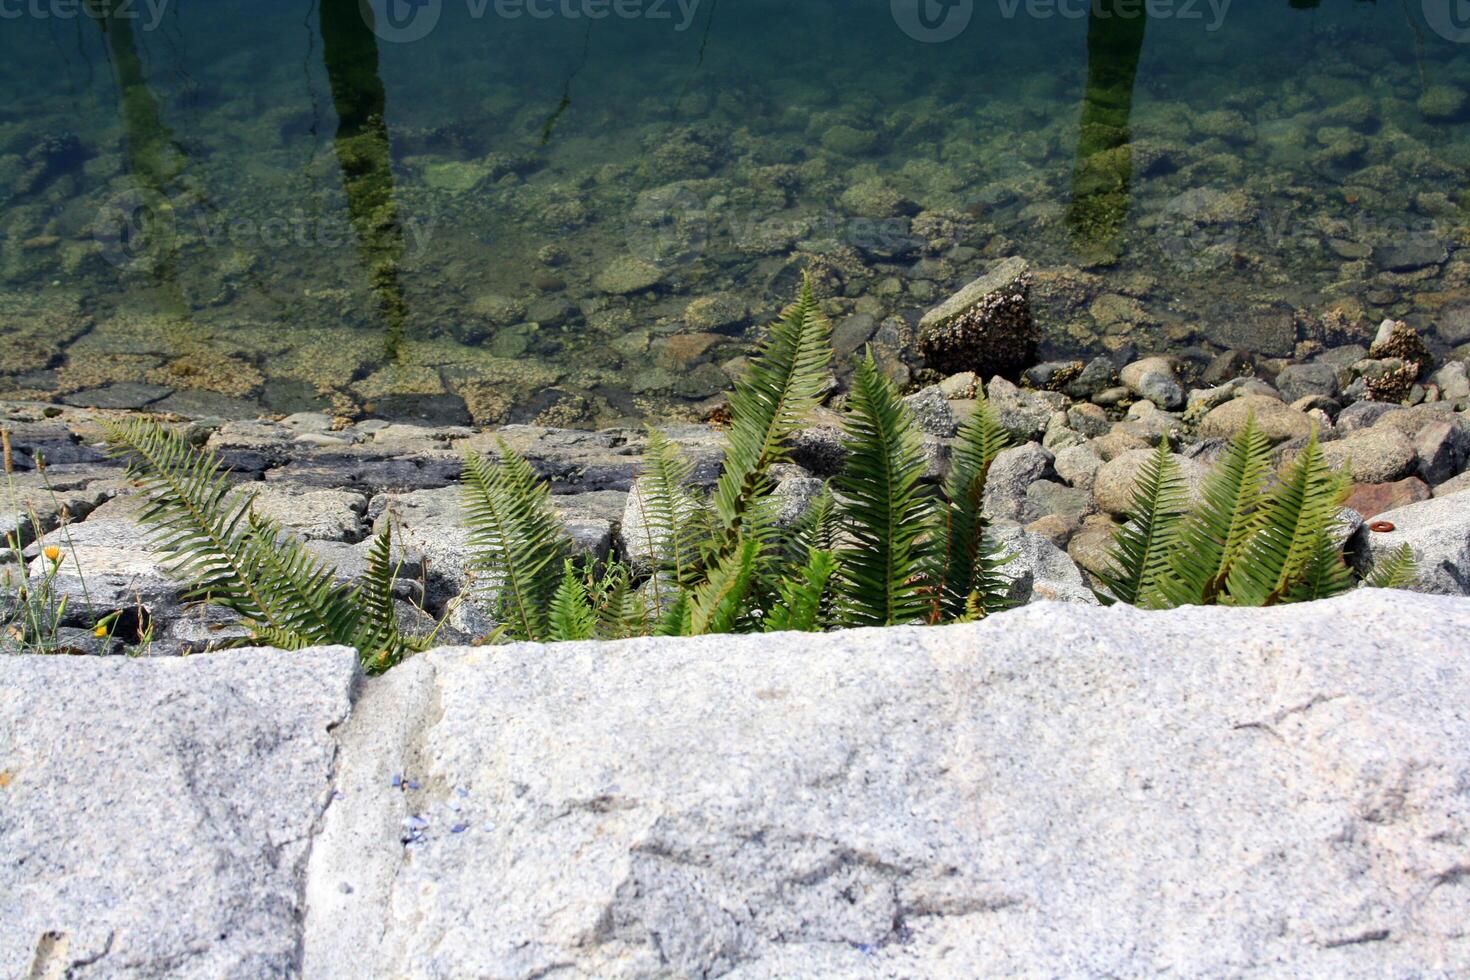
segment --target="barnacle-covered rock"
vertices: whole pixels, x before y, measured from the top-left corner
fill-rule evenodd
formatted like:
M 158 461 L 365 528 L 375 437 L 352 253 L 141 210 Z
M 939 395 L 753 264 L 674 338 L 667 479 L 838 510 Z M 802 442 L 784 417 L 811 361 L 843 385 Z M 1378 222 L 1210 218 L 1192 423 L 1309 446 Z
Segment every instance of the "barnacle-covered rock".
M 1015 257 L 1005 260 L 924 315 L 920 323 L 918 344 L 927 366 L 946 375 L 970 370 L 983 377 L 998 375 L 1015 378 L 1035 360 L 1039 335 L 1030 307 L 1031 270 L 1023 258 Z

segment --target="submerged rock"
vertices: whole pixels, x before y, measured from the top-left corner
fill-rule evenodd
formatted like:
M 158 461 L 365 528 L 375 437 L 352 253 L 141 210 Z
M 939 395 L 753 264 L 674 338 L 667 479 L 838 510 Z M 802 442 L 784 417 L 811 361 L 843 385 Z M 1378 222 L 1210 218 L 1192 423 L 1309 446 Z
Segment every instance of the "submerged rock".
M 929 367 L 945 375 L 971 371 L 983 377 L 998 375 L 1014 378 L 1035 360 L 1039 332 L 1033 320 L 1030 304 L 1031 271 L 1027 262 L 1020 257 L 1007 259 L 924 315 L 919 324 L 918 341 L 920 351 Z

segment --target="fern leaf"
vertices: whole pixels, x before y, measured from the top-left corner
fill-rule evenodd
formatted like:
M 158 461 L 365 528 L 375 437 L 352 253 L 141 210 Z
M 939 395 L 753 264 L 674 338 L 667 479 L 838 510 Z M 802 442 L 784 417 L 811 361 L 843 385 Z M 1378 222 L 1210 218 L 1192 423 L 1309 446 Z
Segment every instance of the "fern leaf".
M 575 571 L 571 560 L 564 560 L 563 574 L 549 608 L 547 638 L 549 642 L 565 642 L 591 639 L 596 632 L 597 616 L 592 606 L 589 591 L 582 577 Z
M 825 550 L 811 550 L 805 564 L 793 575 L 779 582 L 777 599 L 764 619 L 763 627 L 765 632 L 793 631 L 798 632 L 814 632 L 822 629 L 822 613 L 827 590 L 837 568 L 835 553 Z
M 1169 555 L 1169 574 L 1161 577 L 1157 587 L 1170 605 L 1211 604 L 1217 600 L 1226 583 L 1232 565 L 1238 559 L 1254 529 L 1255 516 L 1270 469 L 1270 442 L 1251 417 L 1228 447 L 1202 487 L 1200 503 L 1185 520 L 1177 545 Z
M 1357 584 L 1351 571 L 1344 559 L 1330 528 L 1319 532 L 1312 546 L 1311 556 L 1306 564 L 1298 581 L 1289 588 L 1283 602 L 1306 602 L 1329 598 L 1350 591 Z
M 925 547 L 936 531 L 934 501 L 920 484 L 925 468 L 922 440 L 912 418 L 890 381 L 879 372 L 870 349 L 854 374 L 845 420 L 847 461 L 837 481 L 844 530 L 851 543 L 839 555 L 840 617 L 847 626 L 873 626 L 911 623 L 927 619 L 931 608 L 928 554 Z
M 558 573 L 567 550 L 564 528 L 550 504 L 549 488 L 537 478 L 528 462 L 501 443 L 501 462 L 493 463 L 474 452 L 466 455 L 463 482 L 472 551 L 470 566 L 479 579 L 481 591 L 492 591 L 510 637 L 523 640 L 539 640 L 545 636 L 547 610 L 560 578 Z
M 1108 556 L 1111 568 L 1100 577 L 1109 594 L 1103 598 L 1135 605 L 1156 605 L 1165 602 L 1154 587 L 1167 570 L 1170 550 L 1175 544 L 1184 509 L 1183 483 L 1167 441 L 1162 438 L 1155 451 L 1140 471 L 1126 522 L 1117 529 Z
M 251 627 L 257 640 L 291 650 L 325 643 L 354 646 L 367 669 L 379 671 L 397 660 L 408 647 L 392 617 L 391 582 L 382 583 L 389 543 L 381 543 L 381 562 L 372 566 L 363 589 L 352 589 L 337 583 L 331 569 L 311 555 L 300 542 L 273 521 L 252 512 L 250 498 L 235 496 L 219 458 L 196 449 L 177 435 L 146 419 L 108 426 L 106 437 L 114 453 L 129 460 L 132 476 L 151 494 L 141 520 L 151 528 L 154 547 L 167 555 L 166 567 L 185 582 L 188 601 L 206 601 L 231 610 Z
M 279 626 L 272 618 L 272 604 L 249 575 L 242 541 L 250 532 L 248 521 L 252 497 L 231 497 L 232 486 L 221 462 L 212 454 L 199 452 L 184 439 L 147 419 L 132 419 L 122 423 L 105 425 L 105 436 L 112 454 L 129 462 L 129 477 L 141 485 L 150 498 L 140 520 L 150 528 L 153 547 L 166 555 L 165 568 L 188 585 L 184 600 L 193 602 L 208 599 L 267 629 Z
M 769 329 L 768 335 L 753 355 L 747 373 L 737 381 L 730 399 L 732 422 L 723 468 L 714 496 L 714 509 L 722 529 L 720 552 L 732 551 L 742 537 L 752 536 L 746 523 L 753 506 L 771 490 L 767 475 L 771 465 L 788 459 L 786 441 L 818 403 L 827 384 L 831 357 L 830 326 L 814 296 L 810 277 L 804 279 L 797 301 Z
M 1364 583 L 1371 588 L 1412 590 L 1418 583 L 1417 564 L 1412 550 L 1406 543 L 1384 559 L 1376 563 Z
M 1321 549 L 1321 538 L 1334 524 L 1350 486 L 1346 474 L 1336 473 L 1327 467 L 1314 431 L 1311 439 L 1260 506 L 1250 538 L 1228 574 L 1226 585 L 1229 603 L 1245 606 L 1270 606 L 1288 599 L 1292 590 L 1304 580 Z
M 693 605 L 691 596 L 688 591 L 680 589 L 677 595 L 660 616 L 654 631 L 654 636 L 667 637 L 686 637 L 694 634 L 691 621 Z
M 692 466 L 680 453 L 677 446 L 657 429 L 650 429 L 648 449 L 643 459 L 634 498 L 640 510 L 647 551 L 655 557 L 655 568 L 666 570 L 681 587 L 690 587 L 699 580 L 701 552 L 709 537 L 708 513 L 703 503 L 687 486 L 692 474 Z
M 738 547 L 716 562 L 710 569 L 706 580 L 695 589 L 691 597 L 689 619 L 689 635 L 734 632 L 746 609 L 746 602 L 755 578 L 760 542 L 754 538 L 742 539 Z
M 963 616 L 972 601 L 978 608 L 996 611 L 1008 604 L 1006 581 L 995 572 L 1006 560 L 988 533 L 988 522 L 983 512 L 984 494 L 989 471 L 994 459 L 1011 443 L 1008 434 L 1001 426 L 992 408 L 982 394 L 973 414 L 962 425 L 953 449 L 950 472 L 944 486 L 945 503 L 943 513 L 947 526 L 940 602 L 943 615 L 951 619 Z
M 392 554 L 392 527 L 390 522 L 375 538 L 367 553 L 366 573 L 357 588 L 354 600 L 360 613 L 354 645 L 361 651 L 374 651 L 372 669 L 384 670 L 398 662 L 414 646 L 403 638 L 398 627 L 393 591 L 397 573 Z

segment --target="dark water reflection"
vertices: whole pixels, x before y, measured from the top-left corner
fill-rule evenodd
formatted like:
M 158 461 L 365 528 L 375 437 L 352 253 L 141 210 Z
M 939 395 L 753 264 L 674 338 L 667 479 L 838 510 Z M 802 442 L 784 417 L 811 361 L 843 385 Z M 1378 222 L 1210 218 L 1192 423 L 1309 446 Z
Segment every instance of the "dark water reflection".
M 0 109 L 0 328 L 11 354 L 0 363 L 0 388 L 23 393 L 105 398 L 228 412 L 315 407 L 460 419 L 598 424 L 638 415 L 698 414 L 805 268 L 817 273 L 847 351 L 872 340 L 895 376 L 918 381 L 909 332 L 914 316 L 998 258 L 1020 253 L 1038 266 L 1038 304 L 1049 355 L 1169 350 L 1200 357 L 1231 347 L 1275 358 L 1362 338 L 1382 315 L 1409 317 L 1450 345 L 1470 339 L 1470 267 L 1462 255 L 1470 37 L 1434 3 L 1153 3 L 919 2 L 597 1 L 392 0 L 285 3 L 95 0 L 82 15 L 59 0 L 31 0 L 0 18 L 0 65 L 13 99 Z

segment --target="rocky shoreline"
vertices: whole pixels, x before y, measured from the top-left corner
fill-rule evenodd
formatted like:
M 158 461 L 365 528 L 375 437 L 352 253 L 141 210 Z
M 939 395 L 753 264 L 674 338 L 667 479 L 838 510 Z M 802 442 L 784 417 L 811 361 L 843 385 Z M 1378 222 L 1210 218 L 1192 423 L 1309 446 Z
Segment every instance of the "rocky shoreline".
M 912 392 L 904 399 L 925 441 L 929 480 L 942 481 L 960 424 L 985 397 L 1013 443 L 991 466 L 984 505 L 1006 549 L 1018 557 L 1007 568 L 1017 603 L 1040 598 L 1089 603 L 1115 529 L 1128 510 L 1138 473 L 1160 439 L 1169 441 L 1182 474 L 1196 492 L 1216 454 L 1252 418 L 1285 463 L 1315 435 L 1330 466 L 1349 470 L 1353 483 L 1344 523 L 1346 557 L 1360 569 L 1407 543 L 1420 567 L 1420 589 L 1452 595 L 1470 595 L 1470 497 L 1456 497 L 1470 487 L 1470 386 L 1466 358 L 1454 355 L 1439 363 L 1408 323 L 1385 319 L 1370 345 L 1322 348 L 1300 363 L 1270 363 L 1231 353 L 1203 362 L 1184 356 L 1035 363 L 1041 334 L 1031 312 L 1032 270 L 1022 258 L 998 264 L 923 316 L 914 341 L 935 383 L 918 386 L 903 359 L 877 363 Z M 154 414 L 183 426 L 191 442 L 216 454 L 265 511 L 348 582 L 363 574 L 369 536 L 391 522 L 401 550 L 400 617 L 410 632 L 446 643 L 471 643 L 494 628 L 469 568 L 470 544 L 457 480 L 467 451 L 494 457 L 502 444 L 519 453 L 548 484 L 577 553 L 646 565 L 634 492 L 648 431 L 624 426 L 596 431 L 526 425 L 485 428 L 421 424 L 303 412 L 275 418 L 231 419 L 176 412 Z M 86 652 L 118 648 L 120 641 L 90 635 L 97 618 L 131 607 L 132 639 L 152 653 L 185 653 L 241 638 L 241 631 L 214 610 L 185 610 L 159 556 L 145 550 L 139 497 L 118 464 L 100 451 L 101 421 L 120 414 L 110 409 L 0 401 L 7 478 L 14 499 L 6 502 L 10 581 L 53 573 L 53 589 L 67 598 L 67 645 Z M 776 472 L 784 520 L 796 520 L 843 462 L 841 382 L 791 442 L 791 461 Z M 712 489 L 724 456 L 723 409 L 713 404 L 710 423 L 661 426 L 691 464 L 693 485 Z M 833 339 L 839 357 L 847 344 L 839 324 Z M 55 570 L 42 555 L 51 547 L 62 557 Z
M 982 389 L 1014 443 L 992 466 L 985 505 L 1014 561 L 1012 598 L 1094 602 L 1090 587 L 1146 457 L 1161 438 L 1174 445 L 1182 471 L 1196 488 L 1215 453 L 1252 416 L 1286 461 L 1315 431 L 1331 464 L 1349 468 L 1354 482 L 1346 530 L 1349 559 L 1364 566 L 1376 555 L 1409 543 L 1419 562 L 1423 590 L 1470 595 L 1470 497 L 1455 496 L 1470 488 L 1470 387 L 1464 359 L 1433 365 L 1425 347 L 1405 324 L 1385 320 L 1372 347 L 1336 347 L 1262 377 L 1249 362 L 1225 355 L 1204 366 L 1182 358 L 1148 357 L 1118 366 L 1110 360 L 1042 363 L 1022 371 L 1019 384 L 962 371 L 907 395 L 906 401 L 925 436 L 932 479 L 942 479 L 957 426 L 975 407 Z M 402 548 L 401 617 L 423 635 L 443 619 L 438 641 L 471 643 L 493 625 L 470 595 L 469 544 L 456 482 L 466 450 L 494 455 L 503 440 L 546 479 L 578 553 L 638 561 L 637 509 L 628 506 L 648 436 L 642 429 L 620 428 L 592 431 L 521 425 L 484 429 L 302 414 L 250 420 L 162 415 L 184 427 L 193 442 L 216 453 L 270 514 L 348 581 L 362 574 L 369 535 L 391 520 Z M 216 610 L 185 610 L 159 556 L 145 550 L 139 498 L 119 465 L 100 450 L 100 422 L 118 411 L 5 401 L 0 406 L 11 492 L 3 533 L 24 550 L 32 579 L 42 571 L 41 552 L 54 545 L 64 553 L 54 586 L 68 598 L 66 645 L 85 652 L 117 651 L 128 639 L 97 639 L 88 630 L 97 617 L 129 607 L 151 654 L 189 653 L 241 636 Z M 799 432 L 775 493 L 788 500 L 787 518 L 798 516 L 842 461 L 839 393 Z M 960 295 L 961 328 L 950 325 L 950 348 L 977 333 L 988 351 L 1004 340 L 1024 348 L 1030 317 L 993 296 L 1027 286 L 1024 264 L 1002 270 L 1009 279 Z M 693 483 L 712 488 L 724 453 L 724 436 L 717 424 L 666 427 L 665 431 L 693 464 Z M 13 561 L 0 567 L 15 581 L 22 572 Z

